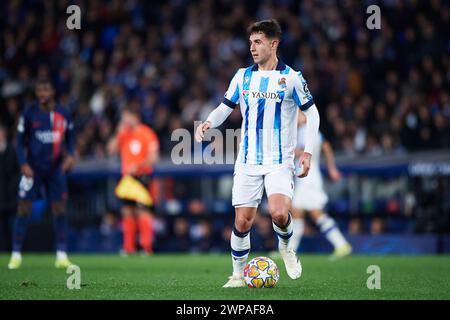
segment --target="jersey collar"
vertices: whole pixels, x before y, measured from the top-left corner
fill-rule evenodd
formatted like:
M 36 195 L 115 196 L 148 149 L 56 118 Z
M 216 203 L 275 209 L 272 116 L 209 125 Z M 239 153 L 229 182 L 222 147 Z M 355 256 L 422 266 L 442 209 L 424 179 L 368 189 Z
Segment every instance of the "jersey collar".
M 286 67 L 285 63 L 279 58 L 278 57 L 278 62 L 277 66 L 275 70 L 280 71 L 284 71 Z M 252 68 L 252 71 L 258 71 L 258 65 L 256 64 L 254 64 Z

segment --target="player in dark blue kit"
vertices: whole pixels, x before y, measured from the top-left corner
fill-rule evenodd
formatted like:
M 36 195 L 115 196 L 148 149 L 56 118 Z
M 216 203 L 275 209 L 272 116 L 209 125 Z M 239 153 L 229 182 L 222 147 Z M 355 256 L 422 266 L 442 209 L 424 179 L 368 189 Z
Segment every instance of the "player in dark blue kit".
M 32 202 L 39 197 L 43 188 L 45 195 L 50 205 L 53 216 L 57 251 L 56 255 L 55 268 L 66 268 L 71 264 L 66 254 L 67 238 L 67 218 L 65 214 L 65 206 L 68 195 L 67 191 L 66 174 L 72 167 L 74 163 L 74 136 L 73 127 L 68 110 L 56 102 L 54 96 L 54 89 L 50 81 L 43 79 L 36 82 L 35 91 L 37 100 L 24 110 L 19 121 L 16 145 L 17 156 L 21 167 L 22 176 L 19 186 L 19 192 L 18 210 L 13 229 L 13 250 L 8 269 L 18 269 L 22 262 L 21 252 L 32 207 Z

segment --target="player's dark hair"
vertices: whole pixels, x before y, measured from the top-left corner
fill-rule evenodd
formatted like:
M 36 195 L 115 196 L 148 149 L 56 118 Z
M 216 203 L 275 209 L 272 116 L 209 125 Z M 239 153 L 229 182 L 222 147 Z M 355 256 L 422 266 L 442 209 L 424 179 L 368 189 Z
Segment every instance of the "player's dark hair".
M 122 112 L 127 112 L 132 114 L 140 118 L 141 117 L 141 113 L 139 107 L 135 105 L 131 104 L 126 106 L 122 109 Z
M 53 89 L 53 84 L 49 78 L 43 77 L 42 78 L 38 78 L 35 82 L 35 87 L 42 85 L 50 85 Z
M 258 33 L 260 32 L 264 33 L 267 38 L 272 39 L 276 39 L 281 40 L 282 33 L 281 28 L 277 20 L 275 19 L 270 19 L 268 20 L 264 20 L 256 22 L 252 24 L 248 27 L 247 32 L 249 36 L 254 33 Z

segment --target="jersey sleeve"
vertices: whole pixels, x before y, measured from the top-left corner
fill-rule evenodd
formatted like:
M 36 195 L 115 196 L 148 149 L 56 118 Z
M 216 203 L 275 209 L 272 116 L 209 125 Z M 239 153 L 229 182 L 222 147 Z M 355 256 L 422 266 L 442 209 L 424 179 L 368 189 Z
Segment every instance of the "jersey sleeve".
M 308 88 L 306 81 L 300 71 L 293 75 L 294 81 L 293 89 L 292 93 L 292 97 L 297 106 L 303 111 L 307 110 L 310 107 L 314 104 L 313 98 Z
M 75 152 L 75 136 L 74 125 L 71 117 L 68 111 L 65 116 L 66 116 L 66 124 L 67 122 L 65 133 L 66 147 L 68 154 L 72 155 L 73 156 Z
M 321 132 L 320 130 L 318 133 L 318 139 L 321 146 L 326 140 L 322 133 Z
M 18 122 L 16 140 L 16 151 L 17 159 L 20 165 L 22 165 L 26 163 L 25 143 L 27 134 L 28 134 L 29 122 L 28 109 L 25 109 L 21 115 Z
M 305 126 L 301 126 L 303 127 L 299 127 L 297 133 L 297 143 L 296 148 L 300 149 L 304 149 L 305 147 Z
M 306 126 L 302 126 L 298 128 L 297 137 L 297 141 L 296 148 L 301 149 L 305 149 L 306 143 Z M 325 140 L 322 133 L 319 130 L 317 137 L 318 142 L 321 146 Z
M 234 109 L 237 104 L 239 103 L 240 93 L 239 80 L 242 76 L 242 74 L 241 69 L 239 69 L 234 76 L 231 81 L 229 85 L 228 89 L 225 94 L 224 97 L 223 103 L 229 107 L 233 109 Z

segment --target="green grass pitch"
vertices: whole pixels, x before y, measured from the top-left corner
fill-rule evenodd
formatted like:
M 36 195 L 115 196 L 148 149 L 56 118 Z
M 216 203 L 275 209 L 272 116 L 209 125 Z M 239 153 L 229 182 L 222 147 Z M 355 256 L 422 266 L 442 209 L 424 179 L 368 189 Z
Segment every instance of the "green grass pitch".
M 113 255 L 70 255 L 72 262 L 81 268 L 81 290 L 69 290 L 66 286 L 68 275 L 65 270 L 58 270 L 53 267 L 54 259 L 53 254 L 25 254 L 21 270 L 7 270 L 8 255 L 0 255 L 0 299 L 171 299 L 180 300 L 197 299 L 201 300 L 220 299 L 266 300 L 311 299 L 450 299 L 450 256 L 352 256 L 331 263 L 324 255 L 302 255 L 303 275 L 299 280 L 289 280 L 281 259 L 275 259 L 281 271 L 279 284 L 273 289 L 253 289 L 247 288 L 225 289 L 221 288 L 231 272 L 231 261 L 229 255 L 169 255 L 159 254 L 145 258 L 140 256 L 124 258 Z M 365 284 L 369 276 L 366 269 L 370 265 L 378 265 L 381 270 L 381 290 L 369 290 Z M 250 258 L 265 254 L 255 252 Z

